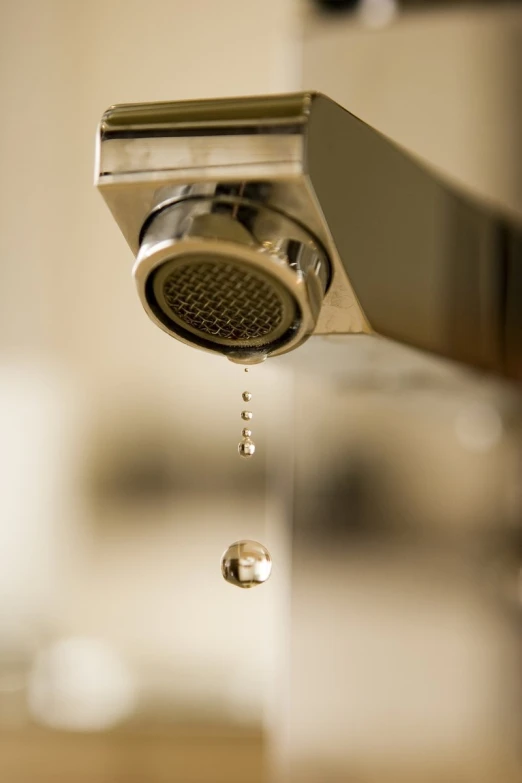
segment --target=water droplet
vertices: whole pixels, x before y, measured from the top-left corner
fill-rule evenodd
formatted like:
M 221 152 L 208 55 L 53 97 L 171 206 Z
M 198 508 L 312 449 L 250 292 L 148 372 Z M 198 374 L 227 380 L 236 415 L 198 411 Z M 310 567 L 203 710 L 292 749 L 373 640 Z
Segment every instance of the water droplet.
M 253 456 L 255 452 L 255 444 L 250 438 L 246 437 L 238 444 L 238 451 L 241 457 L 248 458 Z
M 249 371 L 249 368 L 245 368 L 244 371 L 246 373 L 250 372 Z
M 245 410 L 241 412 L 241 418 L 244 420 L 251 420 L 253 415 L 251 411 L 250 411 Z
M 252 398 L 252 394 L 250 392 L 246 391 L 245 390 L 242 394 L 242 398 L 245 402 L 249 402 Z
M 250 438 L 252 434 L 252 431 L 250 430 L 251 429 L 245 428 L 242 430 L 242 434 L 243 438 Z
M 224 579 L 231 584 L 243 588 L 251 588 L 266 581 L 270 576 L 272 565 L 271 555 L 265 547 L 257 542 L 249 540 L 241 540 L 228 547 L 221 559 L 221 569 Z

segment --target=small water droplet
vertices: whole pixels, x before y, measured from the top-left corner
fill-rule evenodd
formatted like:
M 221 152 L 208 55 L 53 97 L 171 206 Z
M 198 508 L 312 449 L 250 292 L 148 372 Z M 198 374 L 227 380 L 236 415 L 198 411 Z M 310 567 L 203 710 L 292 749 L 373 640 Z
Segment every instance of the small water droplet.
M 250 372 L 249 371 L 249 368 L 245 368 L 244 371 L 246 373 Z
M 238 444 L 238 451 L 241 457 L 248 458 L 253 456 L 255 452 L 255 444 L 250 438 L 246 437 Z
M 250 411 L 245 410 L 241 412 L 241 418 L 244 420 L 251 420 L 253 415 L 251 411 Z
M 228 547 L 221 559 L 221 569 L 224 579 L 231 584 L 243 588 L 250 588 L 265 582 L 270 576 L 272 565 L 271 555 L 265 547 L 256 541 L 242 540 L 235 543 Z
M 250 392 L 246 391 L 245 390 L 242 394 L 242 398 L 245 402 L 249 402 L 252 398 L 252 394 Z
M 252 431 L 250 430 L 251 429 L 245 428 L 242 430 L 242 434 L 243 438 L 250 438 L 252 434 Z

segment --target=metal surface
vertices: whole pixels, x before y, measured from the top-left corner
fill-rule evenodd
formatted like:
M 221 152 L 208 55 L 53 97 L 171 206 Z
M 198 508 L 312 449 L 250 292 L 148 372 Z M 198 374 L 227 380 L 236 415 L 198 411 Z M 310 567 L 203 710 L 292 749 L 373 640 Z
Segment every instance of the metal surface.
M 306 230 L 280 213 L 246 200 L 221 196 L 210 198 L 199 196 L 169 203 L 153 214 L 144 230 L 134 272 L 141 301 L 152 320 L 168 333 L 187 343 L 225 354 L 232 360 L 247 363 L 262 361 L 268 353 L 277 353 L 298 345 L 313 332 L 329 278 L 329 263 L 324 251 Z
M 147 298 L 146 283 L 153 267 L 175 255 L 184 256 L 188 251 L 261 268 L 278 278 L 293 298 L 302 278 L 288 274 L 291 260 L 278 241 L 296 239 L 295 226 L 306 227 L 303 244 L 326 254 L 331 268 L 331 280 L 323 301 L 321 288 L 312 282 L 300 302 L 301 318 L 295 337 L 263 344 L 263 355 L 280 354 L 300 344 L 308 334 L 377 333 L 496 374 L 520 378 L 522 314 L 512 305 L 522 234 L 516 218 L 503 216 L 458 191 L 391 142 L 323 95 L 304 93 L 300 95 L 113 107 L 104 115 L 99 132 L 96 181 L 137 259 L 135 270 L 139 293 L 147 311 L 165 330 L 166 324 Z M 229 207 L 233 220 L 205 226 L 202 234 L 193 216 L 187 218 L 192 227 L 177 237 L 163 235 L 154 250 L 144 248 L 152 213 L 186 198 L 206 198 L 212 214 L 222 197 L 236 203 L 236 213 Z M 267 239 L 238 216 L 244 208 L 266 213 L 273 216 Z M 204 344 L 167 326 L 167 330 L 195 345 L 227 353 L 225 344 Z M 260 347 L 247 346 L 238 359 L 250 359 Z M 291 232 L 277 222 L 286 218 L 292 226 Z
M 217 262 L 213 256 L 196 257 L 193 263 L 182 263 L 174 266 L 161 281 L 157 298 L 163 297 L 165 310 L 196 334 L 213 336 L 216 341 L 244 344 L 265 340 L 267 336 L 280 329 L 283 319 L 284 311 L 282 299 L 269 283 L 236 264 L 225 262 Z M 253 311 L 250 318 L 248 310 L 251 305 Z
M 148 300 L 144 286 L 153 267 L 178 253 L 214 254 L 220 261 L 233 259 L 233 267 L 247 263 L 252 274 L 278 288 L 285 312 L 282 321 L 290 324 L 285 338 L 237 351 L 238 346 L 221 344 L 220 351 L 245 361 L 285 352 L 313 333 L 358 333 L 371 331 L 356 299 L 305 171 L 306 129 L 312 96 L 305 94 L 295 95 L 112 107 L 103 117 L 99 130 L 95 180 L 136 258 L 135 273 L 139 294 L 146 311 L 160 327 L 193 345 L 215 350 L 217 343 L 201 345 L 192 333 L 184 335 L 166 325 L 164 316 Z M 163 256 L 150 254 L 154 241 L 149 231 L 159 228 L 152 216 L 179 202 L 180 212 L 167 213 L 172 221 L 170 247 Z M 289 307 L 297 312 L 297 318 L 288 319 Z M 202 221 L 201 212 L 210 213 Z M 160 242 L 167 242 L 166 233 Z

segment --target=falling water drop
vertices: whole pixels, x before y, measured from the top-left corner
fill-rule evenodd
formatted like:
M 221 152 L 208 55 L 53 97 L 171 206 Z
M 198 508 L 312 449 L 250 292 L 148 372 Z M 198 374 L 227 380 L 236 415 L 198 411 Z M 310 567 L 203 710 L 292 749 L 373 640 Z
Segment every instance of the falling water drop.
M 253 456 L 255 452 L 255 444 L 250 438 L 246 437 L 238 444 L 238 451 L 241 457 L 248 458 Z
M 241 418 L 246 421 L 251 420 L 253 415 L 251 411 L 245 410 L 244 409 L 241 413 Z
M 241 540 L 228 547 L 221 559 L 221 569 L 224 579 L 231 584 L 243 588 L 251 588 L 266 581 L 270 576 L 272 565 L 271 555 L 265 547 L 257 542 L 249 540 Z
M 242 437 L 245 438 L 250 438 L 252 434 L 252 432 L 251 430 L 247 428 L 243 428 L 242 433 Z
M 252 399 L 252 395 L 249 391 L 245 391 L 242 393 L 242 397 L 243 401 L 248 402 Z

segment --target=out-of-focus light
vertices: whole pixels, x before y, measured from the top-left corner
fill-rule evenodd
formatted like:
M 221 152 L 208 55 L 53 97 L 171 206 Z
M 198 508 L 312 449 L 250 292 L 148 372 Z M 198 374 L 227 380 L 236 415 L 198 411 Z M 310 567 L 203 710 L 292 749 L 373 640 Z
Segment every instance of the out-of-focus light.
M 455 419 L 455 431 L 460 444 L 469 451 L 480 453 L 485 453 L 494 447 L 501 439 L 503 432 L 503 425 L 502 420 L 497 410 L 489 404 L 475 403 L 462 410 Z
M 99 640 L 79 637 L 61 640 L 37 655 L 29 680 L 28 701 L 30 713 L 37 722 L 55 729 L 78 731 L 97 731 L 109 728 L 120 722 L 132 713 L 135 703 L 135 691 L 132 677 L 119 656 L 106 644 Z
M 4 667 L 0 671 L 0 699 L 2 694 L 8 694 L 23 691 L 25 684 L 25 678 L 21 672 Z
M 397 15 L 399 8 L 397 0 L 362 0 L 358 9 L 358 15 L 361 23 L 370 28 L 377 29 L 382 28 L 390 24 Z

